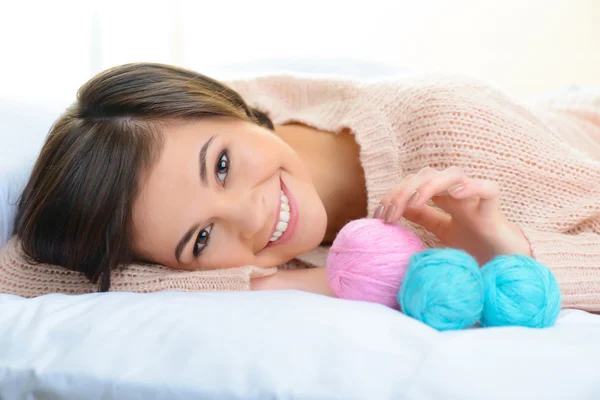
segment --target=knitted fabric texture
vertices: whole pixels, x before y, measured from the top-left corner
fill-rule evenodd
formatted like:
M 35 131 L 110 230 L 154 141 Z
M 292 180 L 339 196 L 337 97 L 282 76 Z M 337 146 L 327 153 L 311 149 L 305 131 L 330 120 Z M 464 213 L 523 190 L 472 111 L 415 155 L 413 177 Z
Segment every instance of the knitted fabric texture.
M 176 270 L 157 265 L 134 264 L 121 267 L 111 273 L 111 291 L 135 292 L 180 291 L 192 292 L 199 291 L 237 291 L 250 289 L 250 279 L 272 275 L 276 272 L 276 268 L 261 268 L 250 266 L 239 268 L 192 272 Z M 97 285 L 93 284 L 81 273 L 58 266 L 43 264 L 31 264 L 27 262 L 22 252 L 19 239 L 13 238 L 2 249 L 0 255 L 0 292 L 19 295 L 25 297 L 34 297 L 51 293 L 80 294 L 90 293 L 99 291 Z
M 518 104 L 492 87 L 460 77 L 430 76 L 406 76 L 393 81 L 359 82 L 341 79 L 280 76 L 270 76 L 227 83 L 251 105 L 267 112 L 275 124 L 298 122 L 335 134 L 347 128 L 353 132 L 360 147 L 360 156 L 365 175 L 368 198 L 368 212 L 370 216 L 381 198 L 405 176 L 428 166 L 436 168 L 461 167 L 472 178 L 493 180 L 499 183 L 502 193 L 501 211 L 522 229 L 530 242 L 533 256 L 553 271 L 560 285 L 563 296 L 563 306 L 600 312 L 600 92 L 580 90 L 537 101 L 526 106 Z M 249 267 L 226 271 L 176 272 L 150 266 L 131 266 L 115 274 L 113 290 L 143 291 L 174 290 L 246 290 L 253 274 L 273 273 Z M 19 251 L 18 241 L 12 240 L 0 255 L 0 292 L 31 296 L 68 289 L 77 293 L 95 290 L 95 286 L 71 272 L 57 267 L 27 265 Z M 321 247 L 297 259 L 312 265 L 324 266 L 328 249 Z M 401 222 L 420 236 L 428 247 L 438 247 L 439 243 L 433 235 L 415 224 Z

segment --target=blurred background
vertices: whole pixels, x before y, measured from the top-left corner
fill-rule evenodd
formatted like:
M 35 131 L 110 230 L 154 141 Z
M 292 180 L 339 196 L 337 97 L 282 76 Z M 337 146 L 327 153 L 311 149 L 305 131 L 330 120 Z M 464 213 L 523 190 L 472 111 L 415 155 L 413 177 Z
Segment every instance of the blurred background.
M 73 98 L 78 87 L 94 74 L 110 66 L 133 61 L 153 61 L 180 65 L 222 79 L 246 73 L 299 68 L 308 72 L 349 72 L 359 76 L 368 70 L 369 75 L 387 75 L 399 72 L 444 72 L 459 73 L 484 80 L 519 98 L 576 85 L 600 85 L 600 0 L 431 0 L 287 1 L 266 0 L 236 1 L 228 0 L 198 1 L 180 0 L 146 1 L 121 0 L 75 1 L 3 1 L 0 12 L 0 39 L 2 59 L 0 66 L 0 94 L 6 98 Z
M 517 101 L 577 86 L 600 85 L 600 0 L 298 0 L 294 1 L 278 0 L 160 0 L 0 0 L 0 244 L 11 235 L 14 207 L 33 163 L 52 124 L 74 99 L 78 88 L 96 73 L 122 63 L 148 61 L 173 64 L 193 69 L 221 80 L 273 72 L 340 75 L 363 79 L 391 78 L 395 75 L 430 72 L 456 73 L 483 80 L 503 90 Z

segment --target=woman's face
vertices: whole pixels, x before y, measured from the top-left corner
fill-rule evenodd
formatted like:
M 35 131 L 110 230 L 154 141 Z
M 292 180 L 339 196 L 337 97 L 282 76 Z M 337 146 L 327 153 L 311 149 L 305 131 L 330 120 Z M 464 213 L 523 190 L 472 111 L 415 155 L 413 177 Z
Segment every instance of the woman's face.
M 173 268 L 189 270 L 228 268 L 250 265 L 265 267 L 277 266 L 319 245 L 325 233 L 327 222 L 325 210 L 308 173 L 295 151 L 271 131 L 251 123 L 230 118 L 221 117 L 167 124 L 163 130 L 164 144 L 157 162 L 143 174 L 139 195 L 133 207 L 134 237 L 134 249 L 139 257 Z

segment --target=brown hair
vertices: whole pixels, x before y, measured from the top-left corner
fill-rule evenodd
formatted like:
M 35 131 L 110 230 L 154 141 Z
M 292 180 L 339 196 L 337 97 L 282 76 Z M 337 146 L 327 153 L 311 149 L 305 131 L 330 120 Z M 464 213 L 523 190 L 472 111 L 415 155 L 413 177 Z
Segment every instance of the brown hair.
M 151 164 L 159 152 L 162 142 L 160 132 L 161 122 L 171 118 L 194 119 L 215 116 L 226 116 L 248 121 L 273 129 L 273 125 L 267 115 L 249 107 L 237 92 L 214 80 L 195 72 L 171 66 L 149 63 L 136 63 L 119 66 L 105 71 L 92 78 L 79 89 L 76 102 L 53 125 L 19 201 L 14 230 L 21 240 L 23 250 L 32 262 L 54 264 L 81 272 L 94 283 L 100 282 L 100 291 L 109 291 L 111 270 L 121 264 L 136 261 L 131 248 L 132 230 L 132 205 L 138 193 L 138 183 L 142 169 Z

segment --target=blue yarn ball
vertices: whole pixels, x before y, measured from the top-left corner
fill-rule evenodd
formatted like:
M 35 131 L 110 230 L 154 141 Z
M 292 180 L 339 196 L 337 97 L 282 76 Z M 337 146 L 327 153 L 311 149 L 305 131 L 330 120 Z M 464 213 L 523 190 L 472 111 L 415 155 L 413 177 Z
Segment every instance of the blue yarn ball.
M 535 328 L 543 328 L 552 326 L 558 317 L 561 307 L 561 296 L 559 286 L 552 272 L 546 267 L 530 257 L 518 255 L 497 256 L 482 268 L 482 273 L 485 284 L 485 297 L 484 308 L 481 321 L 481 326 L 521 326 Z
M 404 313 L 438 330 L 455 330 L 467 328 L 475 324 L 480 319 L 484 304 L 484 289 L 482 276 L 477 261 L 464 251 L 453 249 L 429 249 L 412 255 L 397 298 Z

